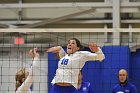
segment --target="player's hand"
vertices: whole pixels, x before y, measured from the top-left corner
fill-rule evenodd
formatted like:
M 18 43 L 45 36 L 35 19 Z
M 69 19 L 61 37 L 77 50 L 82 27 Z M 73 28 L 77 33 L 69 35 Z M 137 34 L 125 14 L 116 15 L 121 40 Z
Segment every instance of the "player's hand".
M 37 48 L 33 48 L 35 49 L 31 49 L 29 52 L 29 54 L 32 58 L 36 57 L 39 57 L 39 53 L 37 51 L 39 50 Z
M 99 50 L 97 45 L 95 45 L 97 44 L 93 42 L 89 42 L 88 46 L 92 52 L 98 52 Z
M 48 51 L 45 52 L 49 52 L 58 53 L 61 49 L 63 47 L 60 46 L 55 46 L 57 47 L 53 47 L 46 50 Z

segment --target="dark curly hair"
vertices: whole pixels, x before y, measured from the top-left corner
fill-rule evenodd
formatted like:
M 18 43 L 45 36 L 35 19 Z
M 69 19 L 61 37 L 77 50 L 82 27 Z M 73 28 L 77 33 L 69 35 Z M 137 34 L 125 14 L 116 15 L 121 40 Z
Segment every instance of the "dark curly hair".
M 81 48 L 78 50 L 82 50 L 83 46 L 82 46 L 80 41 L 76 38 L 72 38 L 67 41 L 74 40 L 75 40 L 77 45 L 77 47 Z

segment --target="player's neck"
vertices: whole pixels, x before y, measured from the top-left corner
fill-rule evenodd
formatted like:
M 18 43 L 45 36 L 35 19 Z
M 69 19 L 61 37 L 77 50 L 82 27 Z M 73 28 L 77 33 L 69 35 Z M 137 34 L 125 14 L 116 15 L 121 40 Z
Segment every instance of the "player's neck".
M 78 51 L 74 51 L 76 52 L 68 53 L 67 52 L 68 56 L 72 55 Z
M 122 83 L 119 83 L 122 85 L 120 86 L 124 86 L 128 83 L 126 81 Z
M 121 84 L 121 86 L 125 86 L 127 84 L 125 83 L 126 84 Z

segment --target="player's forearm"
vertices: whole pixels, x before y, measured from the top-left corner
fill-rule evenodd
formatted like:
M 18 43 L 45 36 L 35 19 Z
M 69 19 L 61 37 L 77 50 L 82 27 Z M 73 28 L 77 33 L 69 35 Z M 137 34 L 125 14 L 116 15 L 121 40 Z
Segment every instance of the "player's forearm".
M 36 75 L 36 71 L 38 68 L 39 70 L 41 65 L 40 62 L 41 64 L 39 57 L 35 57 L 33 60 L 31 69 L 32 69 L 33 76 L 34 75 Z
M 97 60 L 101 61 L 105 59 L 105 57 L 101 49 L 98 47 L 98 51 L 96 52 L 97 56 Z
M 59 56 L 61 58 L 65 56 L 66 54 L 66 53 L 62 47 L 60 47 Z

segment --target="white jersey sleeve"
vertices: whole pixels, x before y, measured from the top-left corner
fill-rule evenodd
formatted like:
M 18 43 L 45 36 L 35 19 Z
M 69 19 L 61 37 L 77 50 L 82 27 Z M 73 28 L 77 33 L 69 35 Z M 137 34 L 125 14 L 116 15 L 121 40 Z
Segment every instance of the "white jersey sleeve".
M 36 70 L 38 67 L 40 63 L 39 61 L 38 63 L 39 59 L 38 58 L 34 58 L 32 65 L 32 66 L 29 70 L 29 74 L 25 81 L 23 82 L 21 86 L 17 89 L 16 93 L 28 93 L 30 89 L 31 84 L 32 86 L 33 80 L 33 75 L 37 74 L 36 73 Z
M 87 53 L 85 55 L 85 60 L 88 61 L 92 60 L 95 61 L 96 60 L 101 61 L 105 59 L 105 57 L 101 49 L 98 47 L 99 51 L 95 53 L 92 53 L 87 51 Z
M 59 50 L 59 55 L 60 59 L 64 57 L 66 54 L 66 53 L 62 47 L 61 48 L 60 52 Z

